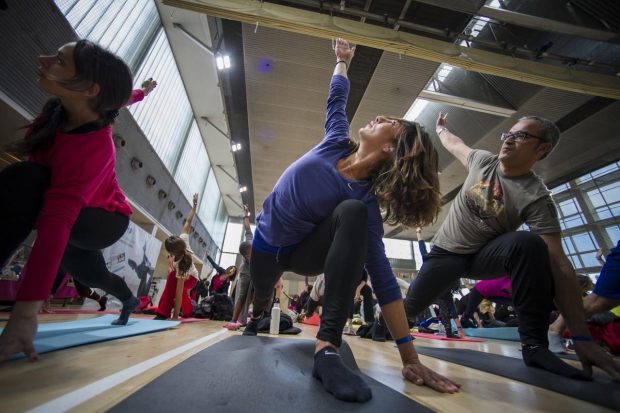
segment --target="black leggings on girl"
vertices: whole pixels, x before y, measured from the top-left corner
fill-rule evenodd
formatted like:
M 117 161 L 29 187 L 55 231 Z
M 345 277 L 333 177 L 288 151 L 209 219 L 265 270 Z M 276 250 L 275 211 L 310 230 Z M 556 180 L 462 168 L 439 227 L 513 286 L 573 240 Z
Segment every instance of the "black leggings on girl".
M 111 245 L 123 236 L 129 222 L 128 217 L 99 208 L 83 208 L 72 228 L 67 246 L 60 266 L 78 281 L 87 286 L 101 289 L 119 299 L 123 304 L 123 311 L 115 324 L 126 324 L 129 315 L 139 303 L 133 295 L 122 278 L 108 271 L 101 250 Z M 0 203 L 0 226 L 3 230 L 3 237 L 0 237 L 0 263 L 5 263 L 33 229 L 42 206 L 45 192 L 49 186 L 50 172 L 48 168 L 32 162 L 20 162 L 6 168 L 0 172 L 0 185 L 9 201 Z
M 321 273 L 325 273 L 325 286 L 321 322 L 317 338 L 330 343 L 336 348 L 341 345 L 343 330 L 366 257 L 368 230 L 366 204 L 357 200 L 346 200 L 339 204 L 328 218 L 318 225 L 299 245 L 294 251 L 286 255 L 274 255 L 253 250 L 251 264 L 252 281 L 255 291 L 253 304 L 255 316 L 259 316 L 269 307 L 273 289 L 277 281 L 286 270 L 307 276 L 315 276 Z M 327 391 L 333 394 L 339 399 L 353 401 L 365 401 L 371 397 L 370 388 L 343 364 L 338 353 L 332 349 L 316 353 L 313 373 L 323 384 Z M 252 320 L 246 329 L 245 335 L 255 335 L 256 320 Z

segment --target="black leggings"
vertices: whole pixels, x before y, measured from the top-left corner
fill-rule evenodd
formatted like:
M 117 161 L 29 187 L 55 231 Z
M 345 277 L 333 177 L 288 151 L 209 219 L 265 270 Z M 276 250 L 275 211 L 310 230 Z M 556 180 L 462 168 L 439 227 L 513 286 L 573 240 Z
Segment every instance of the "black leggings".
M 549 316 L 552 307 L 553 291 L 553 283 L 547 247 L 542 238 L 530 232 L 520 231 L 504 234 L 491 241 L 474 254 L 466 255 L 455 254 L 435 246 L 431 251 L 414 281 L 410 285 L 405 302 L 405 307 L 408 317 L 412 318 L 429 306 L 434 299 L 440 295 L 460 277 L 480 279 L 492 279 L 508 274 L 512 280 L 513 299 L 519 320 L 519 332 L 522 343 L 534 345 L 547 345 L 547 332 Z
M 73 283 L 76 290 L 81 297 L 89 298 L 93 300 L 98 301 L 102 298 L 96 291 L 74 279 Z M 55 295 L 65 278 L 67 273 L 63 271 L 59 271 L 52 287 L 51 294 Z
M 99 288 L 123 301 L 130 299 L 133 295 L 122 278 L 108 271 L 101 250 L 111 245 L 121 238 L 130 223 L 128 217 L 99 208 L 83 208 L 71 229 L 70 237 L 61 262 L 62 269 L 72 275 L 74 279 L 89 287 Z M 0 186 L 7 199 L 0 203 L 0 227 L 4 233 L 0 240 L 0 263 L 5 263 L 22 243 L 33 229 L 43 204 L 44 195 L 50 184 L 50 169 L 34 162 L 21 162 L 10 166 L 0 172 Z
M 363 302 L 364 322 L 367 323 L 374 321 L 373 301 L 372 294 L 372 289 L 368 285 L 364 285 L 360 290 L 360 294 L 363 298 Z M 353 303 L 350 310 L 349 314 L 349 318 L 353 318 L 355 311 L 359 304 Z
M 284 255 L 274 255 L 253 250 L 251 264 L 252 281 L 255 291 L 253 303 L 254 315 L 258 316 L 269 307 L 274 286 L 284 271 L 291 271 L 304 276 L 314 276 L 325 273 L 325 289 L 323 299 L 323 309 L 320 326 L 317 338 L 339 347 L 342 339 L 342 333 L 356 288 L 359 283 L 367 253 L 368 221 L 366 204 L 357 200 L 346 200 L 339 204 L 328 218 L 318 225 L 291 253 Z

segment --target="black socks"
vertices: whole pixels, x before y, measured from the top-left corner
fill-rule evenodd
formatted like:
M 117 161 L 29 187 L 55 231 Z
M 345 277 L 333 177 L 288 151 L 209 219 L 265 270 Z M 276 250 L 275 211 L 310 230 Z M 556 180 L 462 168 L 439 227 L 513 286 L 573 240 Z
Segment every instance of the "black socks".
M 522 347 L 523 360 L 527 366 L 540 368 L 565 377 L 582 380 L 592 380 L 588 377 L 580 370 L 571 366 L 563 361 L 550 351 L 546 346 L 540 345 L 530 345 L 524 344 Z
M 332 347 L 329 346 L 322 349 L 314 355 L 314 361 L 313 376 L 321 381 L 325 390 L 334 395 L 337 399 L 352 402 L 365 402 L 371 399 L 372 393 L 368 385 L 364 382 L 362 378 L 349 369 L 343 362 L 339 353 Z
M 100 308 L 96 311 L 105 311 L 106 309 L 107 300 L 108 300 L 107 296 L 102 296 L 104 297 L 100 297 L 100 298 L 98 301 Z
M 140 302 L 136 297 L 132 296 L 131 298 L 127 300 L 122 302 L 123 306 L 119 318 L 111 323 L 113 325 L 126 325 L 129 317 L 132 312 L 139 306 Z

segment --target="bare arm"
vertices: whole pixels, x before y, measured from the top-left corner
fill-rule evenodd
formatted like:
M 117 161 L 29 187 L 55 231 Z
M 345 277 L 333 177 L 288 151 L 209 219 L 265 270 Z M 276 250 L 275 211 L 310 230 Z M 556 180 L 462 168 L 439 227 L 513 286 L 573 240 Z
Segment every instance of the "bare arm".
M 447 114 L 440 112 L 436 124 L 436 132 L 443 146 L 465 166 L 466 166 L 467 158 L 473 149 L 466 145 L 463 140 L 449 131 L 447 127 Z
M 183 278 L 177 278 L 176 282 L 176 286 L 175 299 L 173 315 L 172 319 L 177 320 L 179 316 L 181 307 L 183 290 L 184 283 L 185 279 Z
M 252 239 L 252 235 L 250 223 L 250 213 L 249 208 L 247 204 L 244 204 L 243 207 L 244 211 L 243 224 L 246 242 L 247 241 Z
M 591 335 L 587 327 L 575 271 L 570 261 L 564 253 L 561 243 L 560 233 L 540 235 L 548 247 L 555 292 L 555 302 L 558 308 L 566 320 L 572 335 L 580 335 L 578 336 Z
M 361 281 L 357 287 L 355 292 L 355 296 L 354 296 L 356 301 L 360 299 L 360 296 L 361 290 L 366 284 L 366 282 L 365 281 Z
M 189 213 L 185 223 L 182 229 L 181 234 L 189 234 L 191 228 L 191 224 L 195 216 L 198 203 L 198 195 L 197 193 L 193 195 L 192 206 L 192 208 Z

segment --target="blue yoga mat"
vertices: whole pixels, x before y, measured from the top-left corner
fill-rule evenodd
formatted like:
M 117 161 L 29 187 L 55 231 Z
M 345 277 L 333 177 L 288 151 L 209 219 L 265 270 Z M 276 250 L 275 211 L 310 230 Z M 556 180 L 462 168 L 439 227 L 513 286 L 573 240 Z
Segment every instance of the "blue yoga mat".
M 465 328 L 464 331 L 467 337 L 472 337 L 492 339 L 514 341 L 521 341 L 518 332 L 517 327 L 498 327 L 496 328 Z
M 179 325 L 180 321 L 165 321 L 130 318 L 126 326 L 116 326 L 109 324 L 119 317 L 116 315 L 105 315 L 100 317 L 88 319 L 65 322 L 39 324 L 37 333 L 34 340 L 35 350 L 40 354 L 76 346 L 154 332 L 168 329 Z M 21 355 L 15 358 L 24 357 Z

